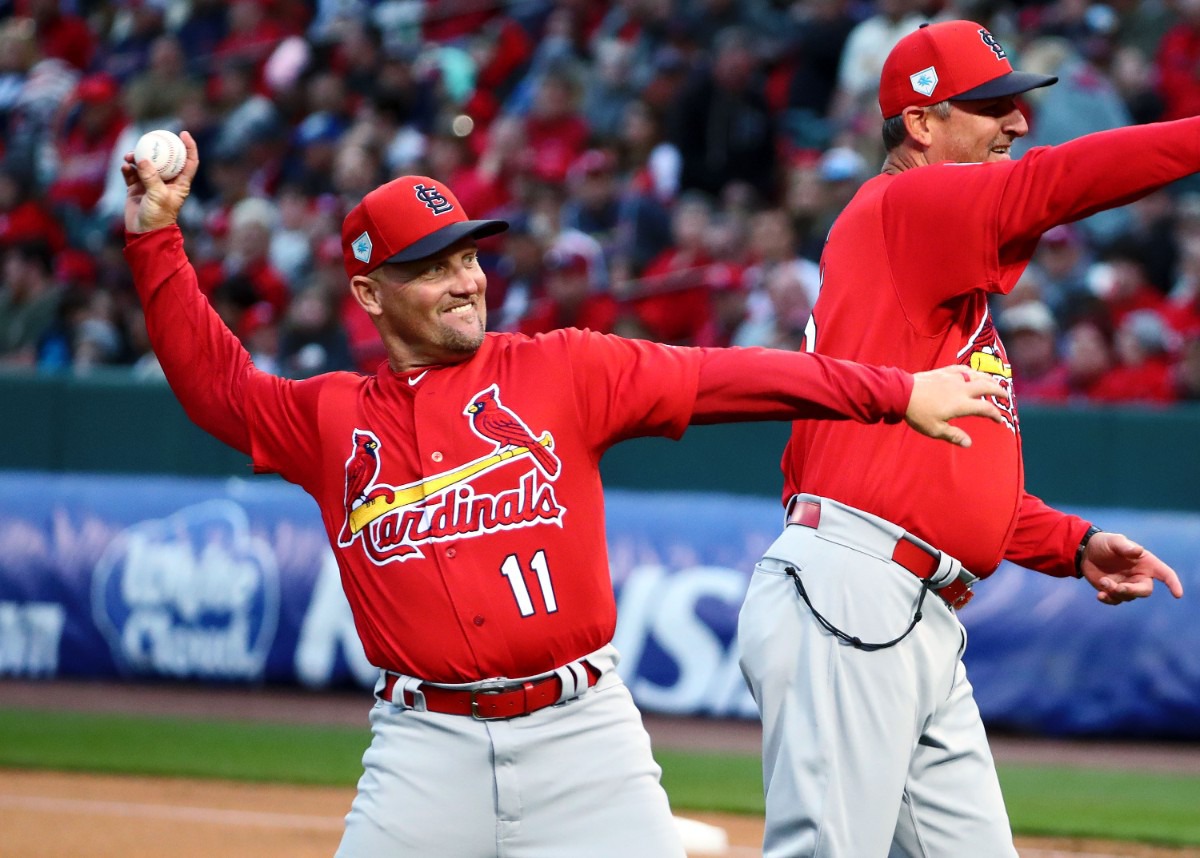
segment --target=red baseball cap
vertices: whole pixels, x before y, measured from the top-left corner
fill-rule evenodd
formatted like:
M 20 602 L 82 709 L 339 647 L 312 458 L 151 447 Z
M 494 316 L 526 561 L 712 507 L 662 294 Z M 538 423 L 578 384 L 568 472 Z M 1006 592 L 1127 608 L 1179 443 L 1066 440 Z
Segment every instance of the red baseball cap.
M 393 180 L 368 193 L 345 217 L 342 228 L 343 263 L 348 277 L 367 274 L 385 263 L 414 261 L 434 254 L 467 236 L 482 237 L 498 234 L 508 228 L 507 222 L 500 220 L 469 220 L 455 196 L 444 184 L 424 176 L 405 176 Z
M 878 103 L 885 119 L 900 115 L 907 106 L 925 107 L 945 100 L 987 99 L 1013 95 L 1057 82 L 1058 77 L 1013 70 L 1004 49 L 986 28 L 975 22 L 959 20 L 925 25 L 901 39 L 886 58 L 882 71 Z

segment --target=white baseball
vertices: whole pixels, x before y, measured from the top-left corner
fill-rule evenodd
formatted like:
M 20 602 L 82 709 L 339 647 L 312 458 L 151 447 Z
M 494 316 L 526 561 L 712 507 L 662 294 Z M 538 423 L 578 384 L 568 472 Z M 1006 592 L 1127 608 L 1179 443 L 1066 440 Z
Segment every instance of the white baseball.
M 134 151 L 135 162 L 149 160 L 153 163 L 162 179 L 169 180 L 178 175 L 183 169 L 186 158 L 186 148 L 180 137 L 171 131 L 159 129 L 148 132 L 137 141 Z

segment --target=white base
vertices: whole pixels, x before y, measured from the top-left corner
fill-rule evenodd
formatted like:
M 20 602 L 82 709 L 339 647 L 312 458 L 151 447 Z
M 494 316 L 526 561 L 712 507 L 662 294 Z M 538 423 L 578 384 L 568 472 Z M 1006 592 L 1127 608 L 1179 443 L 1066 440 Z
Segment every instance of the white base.
M 728 851 L 729 843 L 726 831 L 722 828 L 695 820 L 675 816 L 674 820 L 687 852 L 689 856 L 716 856 L 723 855 Z

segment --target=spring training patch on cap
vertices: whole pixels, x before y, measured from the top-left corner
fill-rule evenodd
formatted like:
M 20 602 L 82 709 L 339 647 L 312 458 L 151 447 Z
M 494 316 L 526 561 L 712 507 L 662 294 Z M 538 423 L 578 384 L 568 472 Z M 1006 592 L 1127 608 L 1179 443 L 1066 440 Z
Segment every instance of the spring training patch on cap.
M 354 257 L 364 264 L 369 264 L 373 248 L 372 242 L 368 233 L 365 231 L 354 240 L 351 246 Z
M 938 83 L 938 76 L 935 67 L 931 66 L 914 74 L 910 75 L 910 81 L 913 89 L 918 93 L 927 97 L 931 96 Z

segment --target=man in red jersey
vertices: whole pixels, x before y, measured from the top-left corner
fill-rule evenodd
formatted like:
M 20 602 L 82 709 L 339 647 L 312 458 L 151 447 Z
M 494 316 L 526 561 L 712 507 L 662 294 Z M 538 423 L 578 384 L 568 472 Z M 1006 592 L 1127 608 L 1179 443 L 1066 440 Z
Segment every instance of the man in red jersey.
M 765 856 L 898 856 L 996 858 L 1017 855 L 983 727 L 961 659 L 967 637 L 954 612 L 970 598 L 972 581 L 988 576 L 1005 559 L 1052 576 L 1085 578 L 1110 605 L 1150 595 L 1158 579 L 1178 598 L 1183 592 L 1176 574 L 1142 546 L 1050 508 L 1024 489 L 1016 396 L 1009 398 L 1003 424 L 978 423 L 971 449 L 953 454 L 900 427 L 872 427 L 824 421 L 796 422 L 782 462 L 789 525 L 757 566 L 739 619 L 741 664 L 764 719 Z M 1045 229 L 1136 198 L 1200 167 L 1200 119 L 1100 133 L 1010 160 L 1009 145 L 1029 129 L 1013 97 L 1056 79 L 1013 71 L 1003 49 L 985 28 L 967 20 L 922 27 L 900 41 L 884 64 L 880 92 L 887 157 L 881 175 L 866 182 L 833 225 L 822 256 L 823 285 L 805 334 L 808 351 L 869 363 L 894 362 L 911 371 L 953 363 L 987 372 L 1011 390 L 1011 369 L 988 308 L 988 295 L 1013 289 Z
M 202 297 L 175 220 L 199 166 L 195 141 L 185 132 L 188 160 L 182 175 L 165 184 L 149 164 L 125 157 L 127 253 L 155 352 L 180 402 L 198 425 L 251 457 L 255 468 L 297 483 L 317 500 L 366 654 L 380 669 L 364 771 L 337 855 L 682 857 L 683 851 L 639 715 L 614 668 L 615 603 L 607 559 L 599 459 L 612 443 L 638 435 L 680 436 L 689 423 L 810 417 L 911 422 L 922 431 L 964 446 L 970 439 L 944 421 L 957 415 L 1003 416 L 984 396 L 1004 396 L 994 379 L 957 367 L 913 375 L 809 355 L 761 350 L 678 349 L 567 328 L 536 337 L 485 331 L 485 278 L 476 258 L 475 239 L 504 230 L 504 221 L 469 221 L 451 191 L 433 178 L 400 177 L 369 193 L 345 218 L 342 233 L 344 266 L 355 298 L 380 332 L 388 357 L 374 374 L 332 373 L 294 382 L 261 373 Z

